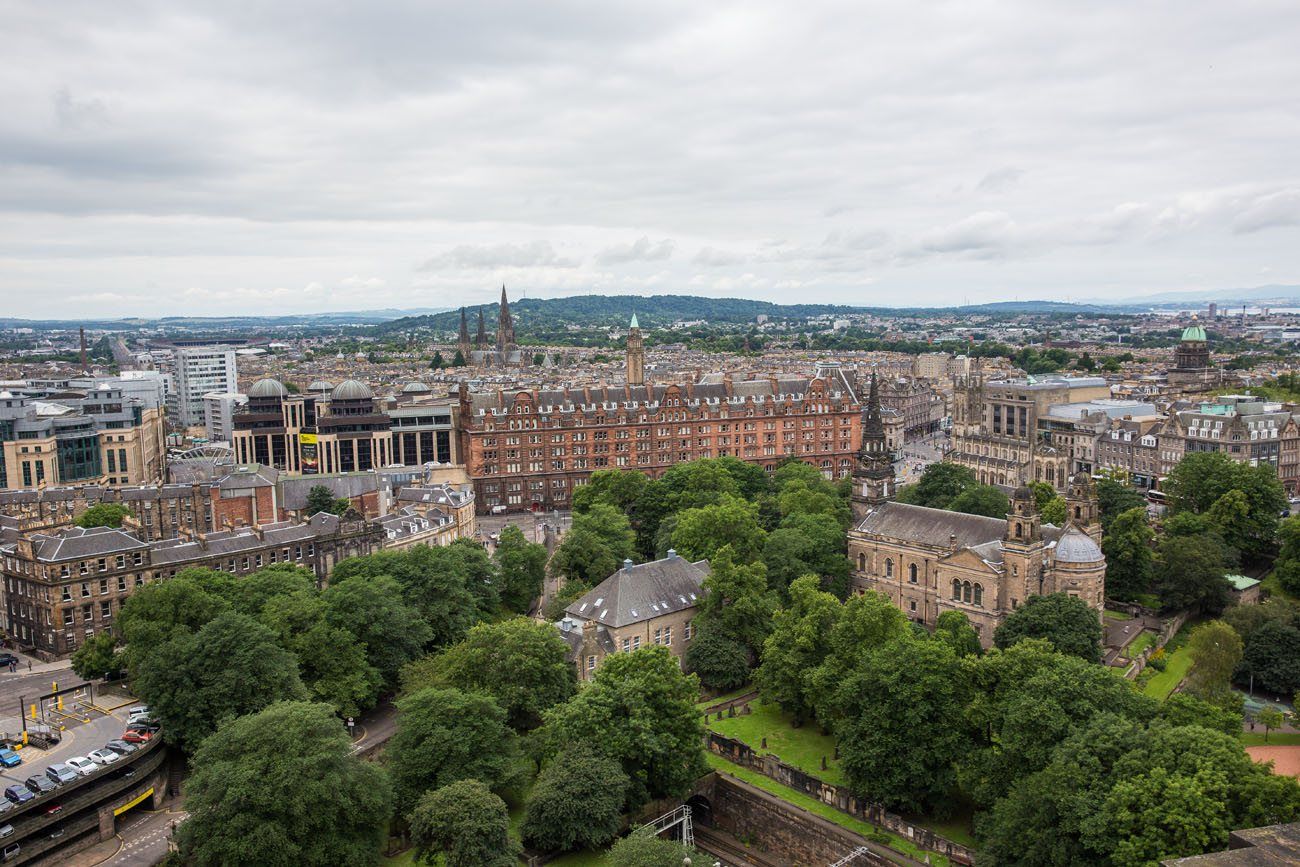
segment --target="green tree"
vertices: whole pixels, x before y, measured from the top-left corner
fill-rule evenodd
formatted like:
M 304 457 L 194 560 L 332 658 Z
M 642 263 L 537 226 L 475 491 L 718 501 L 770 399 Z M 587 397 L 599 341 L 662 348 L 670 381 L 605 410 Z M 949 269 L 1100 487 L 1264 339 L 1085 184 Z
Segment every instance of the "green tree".
M 307 698 L 294 657 L 278 645 L 269 629 L 248 617 L 230 612 L 219 615 L 194 633 L 179 633 L 142 660 L 135 682 L 136 691 L 164 723 L 163 733 L 168 741 L 190 753 L 225 720 L 258 711 L 279 700 L 299 700 Z
M 74 653 L 71 661 L 74 672 L 80 677 L 86 680 L 103 678 L 115 675 L 122 671 L 125 665 L 123 656 L 117 651 L 115 635 L 110 631 L 102 631 L 84 642 Z
M 635 536 L 627 517 L 610 506 L 598 502 L 592 504 L 586 513 L 574 515 L 572 526 L 556 549 L 550 566 L 556 574 L 572 579 L 578 579 L 594 586 L 621 568 L 623 561 L 632 557 L 635 551 Z
M 124 519 L 131 515 L 130 509 L 121 503 L 98 503 L 84 510 L 74 521 L 75 526 L 83 528 L 121 528 Z
M 509 833 L 509 819 L 505 802 L 477 779 L 462 779 L 424 793 L 419 799 L 410 816 L 411 838 L 415 846 L 415 861 L 420 864 L 450 867 L 513 867 L 519 863 L 519 848 Z
M 609 851 L 610 862 L 621 867 L 681 867 L 688 857 L 693 864 L 710 864 L 708 856 L 677 841 L 661 838 L 645 831 L 637 831 L 618 841 Z
M 1225 733 L 1234 737 L 1239 736 L 1242 730 L 1242 700 L 1232 701 L 1232 710 L 1225 706 L 1228 702 L 1213 704 L 1185 691 L 1180 691 L 1171 695 L 1160 705 L 1159 716 L 1173 726 L 1189 726 L 1193 725 Z
M 941 509 L 948 509 L 951 502 L 964 491 L 979 484 L 973 472 L 964 466 L 946 462 L 937 462 L 926 467 L 920 479 L 915 484 L 905 487 L 899 492 L 898 501 L 911 504 Z
M 554 622 L 563 618 L 567 607 L 593 589 L 592 585 L 578 579 L 565 579 L 557 591 L 546 603 L 543 607 L 543 618 L 549 622 Z
M 384 576 L 358 576 L 332 584 L 321 596 L 325 606 L 325 622 L 330 626 L 341 630 L 354 637 L 364 650 L 367 662 L 378 671 L 385 683 L 394 684 L 403 665 L 421 654 L 432 638 L 432 630 L 413 608 L 403 601 L 401 589 L 395 580 Z
M 502 530 L 494 557 L 501 582 L 501 600 L 507 609 L 518 614 L 527 614 L 533 602 L 542 594 L 548 553 L 544 545 L 528 542 L 523 533 L 518 527 L 511 525 Z
M 998 489 L 990 485 L 976 485 L 965 490 L 951 501 L 947 508 L 952 511 L 998 518 L 1006 517 L 1010 509 L 1009 499 Z
M 1168 537 L 1159 544 L 1155 560 L 1152 587 L 1166 610 L 1194 609 L 1214 614 L 1222 611 L 1228 605 L 1230 584 L 1226 581 L 1222 547 L 1213 537 L 1205 535 L 1183 537 Z
M 1258 720 L 1265 730 L 1265 743 L 1268 743 L 1269 734 L 1274 730 L 1281 728 L 1285 722 L 1285 718 L 1283 712 L 1278 708 L 1271 705 L 1267 705 L 1258 712 Z
M 1272 466 L 1265 463 L 1255 466 L 1238 462 L 1221 452 L 1191 452 L 1173 468 L 1163 485 L 1171 512 L 1207 513 L 1214 521 L 1230 518 L 1229 526 L 1220 528 L 1227 542 L 1248 556 L 1259 557 L 1266 553 L 1276 537 L 1280 514 L 1288 509 L 1285 491 Z M 1216 511 L 1215 506 L 1229 492 L 1238 492 L 1245 502 L 1244 514 L 1240 508 L 1240 499 L 1234 495 Z
M 1124 512 L 1114 517 L 1109 528 L 1103 535 L 1102 548 L 1106 558 L 1106 595 L 1110 598 L 1120 600 L 1131 600 L 1146 592 L 1151 581 L 1153 554 L 1151 546 L 1154 536 L 1149 524 L 1145 507 L 1139 507 Z
M 846 553 L 846 535 L 837 518 L 828 514 L 793 514 L 782 519 L 780 526 L 768 534 L 762 552 L 762 560 L 767 569 L 769 586 L 784 599 L 791 582 L 805 575 L 820 576 L 822 587 L 841 599 L 847 598 L 850 568 Z
M 680 555 L 693 561 L 714 558 L 721 549 L 730 546 L 734 556 L 744 562 L 752 562 L 762 552 L 765 534 L 758 522 L 758 511 L 755 505 L 735 497 L 727 497 L 718 503 L 685 510 L 677 514 L 677 521 L 672 534 L 671 543 Z
M 760 665 L 755 672 L 754 680 L 766 700 L 774 701 L 798 720 L 806 719 L 812 712 L 813 704 L 808 692 L 808 674 L 824 661 L 831 648 L 831 634 L 845 609 L 834 596 L 819 589 L 819 583 L 815 576 L 805 576 L 790 584 L 789 603 L 774 613 L 772 630 L 764 642 Z
M 264 608 L 273 599 L 294 594 L 314 595 L 316 591 L 315 575 L 306 568 L 290 564 L 277 564 L 259 570 L 223 587 L 221 594 L 236 612 L 260 619 Z
M 757 659 L 772 624 L 772 615 L 776 606 L 774 595 L 768 590 L 765 568 L 761 562 L 745 565 L 738 560 L 730 546 L 725 546 L 716 552 L 710 567 L 710 572 L 702 584 L 703 594 L 698 603 L 697 624 L 702 631 L 713 630 L 743 646 L 752 659 Z
M 304 514 L 309 517 L 322 512 L 330 514 L 341 515 L 345 513 L 351 504 L 347 498 L 336 498 L 330 488 L 324 485 L 314 485 L 309 489 L 304 508 Z
M 634 810 L 653 798 L 682 796 L 707 769 L 702 754 L 703 722 L 694 704 L 699 695 L 696 677 L 684 674 L 666 647 L 649 647 L 633 653 L 612 655 L 597 669 L 591 682 L 569 702 L 549 709 L 537 743 L 544 758 L 550 758 L 572 743 L 597 744 L 605 754 L 619 761 L 630 781 L 625 808 Z
M 1300 689 L 1300 629 L 1273 619 L 1253 631 L 1246 645 L 1243 660 L 1243 670 L 1253 676 L 1256 685 L 1276 694 L 1289 695 Z
M 804 700 L 824 727 L 834 728 L 835 721 L 847 712 L 848 706 L 845 702 L 853 697 L 845 695 L 841 687 L 866 654 L 892 642 L 911 635 L 911 627 L 902 611 L 886 595 L 873 591 L 849 597 L 827 636 L 828 646 L 821 664 L 807 672 L 804 687 Z
M 539 726 L 544 711 L 569 699 L 576 689 L 573 667 L 566 659 L 568 647 L 553 625 L 518 617 L 500 623 L 475 625 L 464 640 L 433 656 L 428 656 L 408 664 L 402 671 L 402 688 L 410 694 L 428 687 L 448 687 L 489 694 L 505 710 L 509 724 L 519 731 Z
M 1147 503 L 1141 492 L 1125 482 L 1110 478 L 1103 478 L 1098 481 L 1096 486 L 1100 516 L 1104 536 L 1111 531 L 1111 523 L 1121 514 L 1139 508 L 1145 512 Z
M 396 731 L 387 748 L 388 767 L 393 781 L 397 811 L 400 816 L 410 812 L 423 792 L 460 780 L 475 778 L 494 789 L 510 777 L 516 755 L 516 735 L 506 726 L 505 713 L 493 699 L 487 695 L 430 687 L 396 702 L 399 713 Z
M 949 609 L 940 614 L 936 621 L 934 635 L 936 639 L 949 645 L 958 657 L 979 656 L 982 652 L 982 647 L 977 633 L 964 612 Z
M 853 793 L 895 809 L 923 811 L 949 802 L 957 788 L 955 765 L 971 749 L 971 738 L 963 711 L 970 691 L 957 657 L 945 643 L 909 637 L 896 640 L 864 654 L 861 662 L 840 686 L 842 715 L 832 726 L 839 742 L 842 765 Z
M 348 734 L 329 706 L 297 702 L 277 702 L 258 712 L 229 720 L 201 744 L 191 761 L 192 772 L 184 784 L 187 820 L 176 830 L 180 848 L 188 863 L 200 865 L 254 864 L 267 865 L 377 865 L 384 825 L 391 808 L 391 789 L 383 769 L 352 754 Z
M 1058 651 L 1078 657 L 1090 662 L 1100 662 L 1102 630 L 1097 613 L 1082 600 L 1063 593 L 1031 596 L 1022 606 L 1010 613 L 994 632 L 994 643 L 1000 648 L 1007 648 L 1020 641 L 1031 638 L 1045 639 Z
M 133 677 L 137 675 L 141 663 L 145 657 L 179 635 L 191 634 L 229 608 L 224 600 L 205 591 L 186 571 L 169 580 L 149 583 L 135 590 L 124 602 L 117 624 L 123 638 L 125 660 Z
M 460 640 L 468 628 L 479 619 L 481 607 L 490 600 L 491 590 L 478 593 L 471 591 L 471 566 L 479 571 L 478 577 L 485 582 L 492 578 L 481 571 L 492 567 L 463 546 L 434 547 L 420 545 L 404 551 L 381 551 L 367 556 L 347 559 L 336 565 L 331 578 L 331 586 L 343 584 L 355 576 L 379 577 L 386 576 L 396 580 L 401 587 L 401 598 L 416 610 L 432 632 L 431 644 L 442 646 Z
M 529 847 L 549 852 L 593 849 L 607 845 L 623 827 L 622 807 L 626 797 L 629 781 L 619 762 L 600 753 L 590 744 L 573 744 L 558 755 L 540 773 L 530 795 L 521 829 L 522 838 Z
M 691 642 L 685 655 L 686 670 L 697 675 L 703 685 L 721 692 L 731 691 L 747 683 L 750 678 L 749 653 L 745 645 L 729 637 L 720 630 L 706 624 L 697 626 L 698 634 Z
M 594 503 L 603 503 L 627 515 L 632 513 L 650 481 L 645 474 L 635 470 L 603 469 L 592 473 L 587 483 L 574 491 L 572 497 L 572 505 L 574 513 L 586 513 Z
M 1239 635 L 1227 624 L 1221 621 L 1213 621 L 1196 626 L 1192 631 L 1188 643 L 1188 651 L 1193 663 L 1187 681 L 1188 688 L 1194 695 L 1216 704 L 1220 703 L 1229 695 L 1231 678 L 1242 658 L 1243 644 Z
M 292 639 L 286 646 L 298 660 L 300 676 L 311 698 L 329 704 L 340 717 L 356 716 L 375 706 L 385 684 L 382 673 L 368 661 L 365 648 L 351 633 L 321 621 Z
M 463 352 L 457 348 L 450 366 L 457 368 L 465 367 L 467 363 Z
M 430 364 L 430 369 L 439 370 L 446 367 L 446 362 L 441 352 L 436 350 Z

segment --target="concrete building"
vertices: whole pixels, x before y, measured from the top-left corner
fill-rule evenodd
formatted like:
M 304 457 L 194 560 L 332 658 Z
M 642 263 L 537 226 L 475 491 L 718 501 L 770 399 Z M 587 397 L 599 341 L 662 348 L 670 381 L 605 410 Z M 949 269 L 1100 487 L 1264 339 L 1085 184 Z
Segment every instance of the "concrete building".
M 54 389 L 31 387 L 0 391 L 0 489 L 30 488 L 81 483 L 108 484 L 145 484 L 161 482 L 165 472 L 165 429 L 162 408 L 125 395 L 121 390 L 102 383 L 90 390 Z
M 644 646 L 664 646 L 681 661 L 694 635 L 693 621 L 704 581 L 710 573 L 709 561 L 690 562 L 670 550 L 666 558 L 638 565 L 627 559 L 623 567 L 569 606 L 558 626 L 570 650 L 580 680 L 589 680 L 606 657 L 614 653 L 634 651 Z
M 205 436 L 214 443 L 230 443 L 234 439 L 233 414 L 238 408 L 248 405 L 248 395 L 236 392 L 212 392 L 203 396 Z
M 852 585 L 856 592 L 871 590 L 884 594 L 912 620 L 932 628 L 943 611 L 956 610 L 966 614 L 986 648 L 992 645 L 995 628 L 1031 596 L 1061 592 L 1081 598 L 1101 616 L 1104 603 L 1106 561 L 1100 547 L 1099 509 L 1092 480 L 1084 473 L 1073 478 L 1067 496 L 1067 520 L 1063 528 L 1042 524 L 1031 489 L 1024 487 L 1015 490 L 1006 520 L 884 501 L 873 503 L 848 534 L 848 554 L 853 565 Z
M 1290 411 L 1251 395 L 1224 395 L 1185 409 L 1176 407 L 1154 429 L 1157 442 L 1160 476 L 1167 475 L 1186 454 L 1194 452 L 1219 452 L 1237 461 L 1255 465 L 1266 464 L 1274 467 L 1288 492 L 1294 494 L 1300 484 L 1300 427 Z
M 182 347 L 174 349 L 171 374 L 175 387 L 168 397 L 168 418 L 172 424 L 184 428 L 202 425 L 204 421 L 204 396 L 210 393 L 230 393 L 238 391 L 238 382 L 235 349 L 220 346 L 204 347 Z

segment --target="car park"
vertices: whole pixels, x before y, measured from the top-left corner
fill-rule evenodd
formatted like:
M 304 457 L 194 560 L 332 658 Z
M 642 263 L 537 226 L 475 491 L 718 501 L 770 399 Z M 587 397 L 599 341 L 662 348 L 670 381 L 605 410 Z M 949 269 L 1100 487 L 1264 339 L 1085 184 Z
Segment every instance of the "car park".
M 6 838 L 14 834 L 14 830 L 13 826 L 9 824 L 5 824 L 4 826 L 0 826 L 0 838 Z
M 128 711 L 128 716 L 133 716 L 141 714 L 148 714 L 150 710 L 147 705 L 132 706 Z
M 46 776 L 56 783 L 61 784 L 69 783 L 78 779 L 80 775 L 78 771 L 63 763 L 57 763 L 46 768 Z
M 46 815 L 54 815 L 60 813 L 63 809 L 62 803 L 53 803 L 46 807 L 45 811 Z
M 0 750 L 0 764 L 7 768 L 17 767 L 22 764 L 22 757 L 14 750 L 5 748 Z
M 110 741 L 106 745 L 107 748 L 115 752 L 121 756 L 129 755 L 140 748 L 134 744 L 132 744 L 120 739 Z
M 14 784 L 5 788 L 4 793 L 5 798 L 15 804 L 20 805 L 32 800 L 35 796 L 25 786 Z
M 53 792 L 58 788 L 58 784 L 52 781 L 47 777 L 40 775 L 33 775 L 25 780 L 25 785 L 33 794 L 38 796 Z
M 153 733 L 147 729 L 128 729 L 124 734 L 121 739 L 127 743 L 132 744 L 139 744 L 147 742 L 153 737 Z
M 87 757 L 97 765 L 106 765 L 118 761 L 121 757 L 118 753 L 106 747 L 89 752 Z
M 65 764 L 71 767 L 83 776 L 90 776 L 97 770 L 97 766 L 89 758 L 82 756 L 77 756 L 65 760 Z
M 5 798 L 0 798 L 0 816 L 14 809 L 15 805 Z
M 4 847 L 2 854 L 0 854 L 0 858 L 6 861 L 13 859 L 19 854 L 21 847 L 17 842 Z

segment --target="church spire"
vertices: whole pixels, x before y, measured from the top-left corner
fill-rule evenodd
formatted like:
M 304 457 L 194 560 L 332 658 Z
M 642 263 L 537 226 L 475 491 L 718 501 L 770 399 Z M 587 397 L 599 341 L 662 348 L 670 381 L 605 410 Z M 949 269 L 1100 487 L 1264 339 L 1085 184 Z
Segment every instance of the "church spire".
M 894 491 L 894 476 L 893 457 L 889 449 L 884 428 L 876 374 L 873 372 L 870 383 L 868 398 L 864 414 L 861 442 L 852 476 L 853 484 L 851 503 L 855 520 L 861 520 L 871 509 L 892 498 Z
M 506 352 L 515 349 L 515 338 L 513 324 L 506 292 L 506 288 L 503 283 L 499 307 L 499 317 L 496 348 L 498 352 Z

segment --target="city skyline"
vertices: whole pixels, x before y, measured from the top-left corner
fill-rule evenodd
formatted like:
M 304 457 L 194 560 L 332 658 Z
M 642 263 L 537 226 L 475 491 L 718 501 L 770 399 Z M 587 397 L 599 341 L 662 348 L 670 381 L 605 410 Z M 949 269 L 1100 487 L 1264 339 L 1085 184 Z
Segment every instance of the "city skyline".
M 16 73 L 0 79 L 8 111 L 0 123 L 0 287 L 14 316 L 262 313 L 488 303 L 502 281 L 542 298 L 573 294 L 689 294 L 868 305 L 1106 299 L 1153 292 L 1300 282 L 1300 185 L 1290 156 L 1298 120 L 1288 87 L 1300 72 L 1293 50 L 1300 10 L 1278 2 L 1257 14 L 1158 5 L 1078 12 L 1061 4 L 977 3 L 939 9 L 875 9 L 833 4 L 657 4 L 633 10 L 573 2 L 539 7 L 506 2 L 465 7 L 243 8 L 191 4 L 10 8 L 2 43 Z

